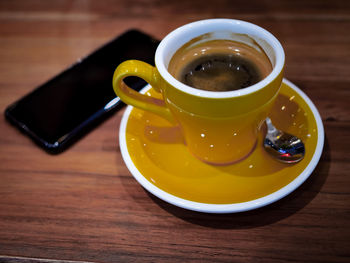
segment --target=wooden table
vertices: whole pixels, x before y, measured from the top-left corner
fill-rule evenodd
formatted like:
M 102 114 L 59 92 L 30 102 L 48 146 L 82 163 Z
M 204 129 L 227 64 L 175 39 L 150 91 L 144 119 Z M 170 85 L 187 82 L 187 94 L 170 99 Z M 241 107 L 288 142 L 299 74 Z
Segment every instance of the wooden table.
M 314 1 L 232 1 L 218 0 L 209 2 L 180 0 L 173 1 L 137 0 L 103 1 L 48 1 L 2 0 L 0 4 L 0 107 L 1 113 L 11 103 L 102 44 L 130 28 L 138 28 L 160 39 L 176 27 L 198 19 L 221 17 L 241 19 L 255 23 L 271 31 L 283 44 L 286 54 L 286 77 L 300 87 L 316 105 L 323 119 L 326 135 L 324 151 L 320 163 L 309 179 L 297 190 L 285 198 L 267 207 L 244 213 L 220 215 L 191 212 L 163 202 L 147 192 L 136 182 L 124 164 L 118 146 L 118 130 L 123 111 L 117 113 L 67 151 L 57 156 L 48 155 L 5 121 L 2 113 L 0 121 L 0 262 L 64 262 L 68 261 L 117 262 L 350 262 L 350 176 L 349 172 L 350 124 L 350 2 L 334 0 Z

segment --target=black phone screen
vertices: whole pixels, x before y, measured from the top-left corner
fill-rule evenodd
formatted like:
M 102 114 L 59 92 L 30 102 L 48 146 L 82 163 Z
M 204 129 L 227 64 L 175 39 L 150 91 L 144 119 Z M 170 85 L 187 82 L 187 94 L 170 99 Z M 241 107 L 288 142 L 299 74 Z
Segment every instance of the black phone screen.
M 54 152 L 78 134 L 92 123 L 107 113 L 116 108 L 118 101 L 112 87 L 112 79 L 114 71 L 121 62 L 131 59 L 138 59 L 154 65 L 154 55 L 159 42 L 151 37 L 145 34 L 135 30 L 131 30 L 118 37 L 75 64 L 63 72 L 39 87 L 32 92 L 9 107 L 6 111 L 6 118 L 32 137 L 35 141 L 48 150 Z M 129 86 L 137 90 L 141 89 L 146 83 L 141 79 L 134 77 L 129 77 L 124 80 Z

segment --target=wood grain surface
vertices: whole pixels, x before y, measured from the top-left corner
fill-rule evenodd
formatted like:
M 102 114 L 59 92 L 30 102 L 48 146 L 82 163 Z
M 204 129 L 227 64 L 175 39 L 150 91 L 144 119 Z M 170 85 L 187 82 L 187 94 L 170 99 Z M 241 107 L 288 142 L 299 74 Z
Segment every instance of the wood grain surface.
M 172 30 L 186 23 L 200 19 L 221 17 L 241 19 L 255 23 L 271 31 L 283 44 L 286 54 L 286 77 L 300 87 L 313 101 L 321 114 L 326 134 L 325 147 L 320 163 L 309 179 L 297 190 L 285 198 L 267 207 L 244 213 L 221 215 L 197 213 L 177 208 L 158 199 L 144 190 L 131 175 L 123 162 L 118 145 L 118 130 L 123 110 L 117 113 L 86 136 L 67 151 L 57 156 L 48 155 L 5 121 L 2 113 L 0 119 L 0 262 L 252 262 L 350 262 L 350 256 L 350 160 L 348 151 L 350 147 L 350 1 L 329 0 L 301 1 L 229 1 L 221 0 L 209 1 L 191 0 L 163 1 L 159 0 L 79 1 L 49 1 L 1 0 L 0 5 L 0 111 L 4 113 L 5 107 L 67 67 L 73 62 L 129 28 L 138 28 L 160 39 Z

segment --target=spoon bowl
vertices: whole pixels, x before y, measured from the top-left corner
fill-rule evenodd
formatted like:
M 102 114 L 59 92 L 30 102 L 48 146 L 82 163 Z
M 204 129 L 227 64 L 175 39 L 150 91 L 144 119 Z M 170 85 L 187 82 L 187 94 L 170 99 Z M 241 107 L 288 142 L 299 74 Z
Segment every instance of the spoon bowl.
M 266 118 L 267 132 L 264 141 L 264 147 L 267 152 L 277 160 L 284 163 L 296 163 L 302 160 L 305 154 L 305 148 L 304 144 L 300 138 L 277 129 L 272 123 L 271 118 Z

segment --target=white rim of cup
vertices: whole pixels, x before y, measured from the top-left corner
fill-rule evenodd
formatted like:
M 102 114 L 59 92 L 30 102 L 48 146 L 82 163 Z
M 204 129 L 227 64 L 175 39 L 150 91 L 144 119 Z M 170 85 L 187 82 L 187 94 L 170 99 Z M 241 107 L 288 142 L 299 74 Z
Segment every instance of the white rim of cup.
M 167 35 L 161 42 L 156 50 L 155 59 L 155 63 L 158 70 L 162 77 L 172 86 L 186 93 L 196 96 L 208 98 L 226 98 L 243 96 L 255 92 L 264 87 L 274 80 L 282 70 L 285 62 L 285 56 L 283 48 L 279 41 L 268 31 L 254 24 L 240 20 L 228 19 L 208 19 L 190 23 L 178 28 Z M 230 31 L 237 33 L 245 34 L 265 40 L 274 50 L 276 58 L 276 63 L 271 73 L 265 78 L 259 82 L 249 87 L 243 89 L 232 91 L 222 92 L 218 92 L 199 90 L 186 85 L 176 79 L 168 72 L 165 60 L 169 60 L 180 47 L 194 38 L 207 33 L 213 32 L 218 30 Z

